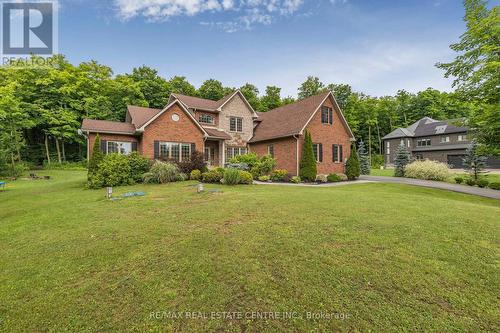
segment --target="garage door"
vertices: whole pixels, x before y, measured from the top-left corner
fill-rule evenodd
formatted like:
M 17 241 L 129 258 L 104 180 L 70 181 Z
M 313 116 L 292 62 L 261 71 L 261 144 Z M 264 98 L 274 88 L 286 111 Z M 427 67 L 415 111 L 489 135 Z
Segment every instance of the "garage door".
M 466 156 L 464 155 L 448 155 L 447 157 L 447 161 L 451 168 L 458 169 L 463 168 L 463 158 Z

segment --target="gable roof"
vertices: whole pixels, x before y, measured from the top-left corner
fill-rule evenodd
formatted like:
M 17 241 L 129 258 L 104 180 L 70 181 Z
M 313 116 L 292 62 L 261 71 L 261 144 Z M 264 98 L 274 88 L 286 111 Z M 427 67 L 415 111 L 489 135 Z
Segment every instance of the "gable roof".
M 128 105 L 127 108 L 129 114 L 131 119 L 131 123 L 137 128 L 139 128 L 152 118 L 157 114 L 163 110 L 161 109 L 155 109 L 144 107 L 143 107 Z
M 178 99 L 180 101 L 188 108 L 204 110 L 211 111 L 217 111 L 218 107 L 218 101 L 215 101 L 196 97 L 190 96 L 175 93 L 171 93 L 170 99 L 175 98 L 173 99 Z
M 456 126 L 449 120 L 441 121 L 435 120 L 429 117 L 424 117 L 411 125 L 406 128 L 398 128 L 388 134 L 382 138 L 383 140 L 407 137 L 418 137 L 435 135 L 456 133 L 467 132 L 468 128 L 461 126 Z
M 347 123 L 331 92 L 327 91 L 296 102 L 291 104 L 285 105 L 267 112 L 258 112 L 260 122 L 256 127 L 254 131 L 254 135 L 250 142 L 262 141 L 291 136 L 301 134 L 316 112 L 329 96 L 333 99 L 340 113 L 342 119 L 351 137 L 355 138 Z
M 130 123 L 102 120 L 87 119 L 83 119 L 82 126 L 82 131 L 87 132 L 109 133 L 124 134 L 135 134 L 136 130 L 135 126 Z

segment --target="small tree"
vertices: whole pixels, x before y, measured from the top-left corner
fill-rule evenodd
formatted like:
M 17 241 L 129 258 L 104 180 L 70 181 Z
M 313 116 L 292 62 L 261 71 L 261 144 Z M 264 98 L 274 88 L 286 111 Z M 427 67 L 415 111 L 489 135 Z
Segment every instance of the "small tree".
M 407 165 L 410 161 L 411 157 L 410 158 L 410 154 L 404 145 L 400 145 L 397 150 L 396 153 L 395 161 L 394 162 L 395 166 L 394 175 L 397 177 L 404 177 L 406 164 Z
M 358 155 L 360 166 L 360 168 L 361 174 L 365 175 L 369 175 L 371 171 L 371 166 L 370 159 L 366 150 L 365 145 L 363 141 L 362 140 L 359 144 Z
M 95 140 L 93 147 L 92 154 L 92 155 L 89 160 L 88 167 L 88 179 L 90 180 L 91 176 L 98 170 L 98 166 L 101 161 L 103 160 L 104 156 L 105 155 L 101 152 L 100 143 L 100 139 L 99 134 L 97 134 Z
M 352 150 L 350 155 L 346 162 L 346 175 L 349 180 L 353 180 L 359 177 L 361 172 L 360 167 L 358 156 L 356 149 L 356 145 L 354 143 L 352 146 Z
M 486 166 L 486 157 L 480 153 L 479 149 L 479 145 L 476 140 L 473 140 L 470 146 L 466 151 L 466 154 L 463 160 L 464 167 L 468 172 L 471 178 L 477 181 L 482 173 L 485 173 L 484 169 Z
M 302 158 L 300 162 L 300 171 L 299 173 L 302 180 L 309 181 L 313 181 L 316 179 L 317 169 L 316 161 L 314 155 L 312 140 L 310 133 L 307 130 L 304 135 L 304 143 L 303 147 Z

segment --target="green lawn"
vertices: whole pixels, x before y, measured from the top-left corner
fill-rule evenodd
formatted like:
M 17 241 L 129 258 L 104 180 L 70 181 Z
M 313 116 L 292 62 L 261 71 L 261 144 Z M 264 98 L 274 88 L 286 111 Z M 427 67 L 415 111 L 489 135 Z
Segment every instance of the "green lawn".
M 394 175 L 394 169 L 372 169 L 370 175 L 375 176 L 388 176 L 393 177 Z M 500 182 L 500 174 L 497 174 L 487 173 L 483 176 L 491 182 Z M 447 182 L 455 183 L 455 182 L 454 178 L 457 176 L 461 176 L 465 178 L 469 176 L 468 175 L 463 173 L 454 173 Z
M 500 289 L 500 205 L 498 201 L 462 194 L 397 184 L 358 184 L 331 188 L 272 186 L 206 187 L 221 189 L 222 193 L 197 194 L 186 182 L 167 185 L 144 185 L 115 189 L 119 193 L 141 189 L 148 195 L 113 202 L 104 199 L 104 191 L 82 190 L 85 174 L 77 171 L 50 171 L 51 180 L 19 180 L 8 185 L 7 191 L 0 193 L 0 330 L 5 332 L 58 331 L 231 331 L 375 331 L 498 332 L 500 328 L 500 311 L 498 293 Z M 210 316 L 210 312 L 241 312 L 244 319 L 168 319 L 168 312 L 189 311 Z M 294 312 L 293 319 L 251 319 L 251 311 Z M 345 319 L 308 319 L 305 312 L 345 314 Z M 151 312 L 160 312 L 155 319 Z

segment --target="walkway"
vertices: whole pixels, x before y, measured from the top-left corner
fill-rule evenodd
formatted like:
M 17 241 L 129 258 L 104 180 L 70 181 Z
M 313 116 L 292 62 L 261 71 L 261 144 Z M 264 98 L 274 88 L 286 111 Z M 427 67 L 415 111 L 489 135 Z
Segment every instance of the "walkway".
M 395 183 L 412 185 L 447 190 L 462 193 L 476 195 L 500 200 L 500 191 L 496 190 L 464 185 L 455 184 L 444 182 L 423 180 L 397 177 L 373 176 L 362 175 L 359 179 L 361 180 L 378 182 Z

